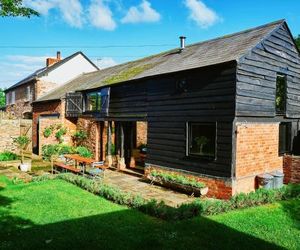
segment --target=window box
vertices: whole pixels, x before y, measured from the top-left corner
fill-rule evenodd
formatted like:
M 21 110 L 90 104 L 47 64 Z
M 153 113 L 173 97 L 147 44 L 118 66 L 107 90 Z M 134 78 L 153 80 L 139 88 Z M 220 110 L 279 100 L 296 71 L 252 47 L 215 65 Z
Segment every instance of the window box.
M 151 183 L 152 184 L 158 185 L 167 188 L 183 193 L 197 197 L 203 196 L 207 194 L 208 190 L 208 187 L 207 187 L 202 183 L 195 181 L 197 180 L 192 180 L 187 177 L 183 175 L 178 174 L 160 173 L 161 172 L 152 171 L 147 178 Z M 196 186 L 195 183 L 199 183 Z M 180 179 L 181 181 L 177 180 Z

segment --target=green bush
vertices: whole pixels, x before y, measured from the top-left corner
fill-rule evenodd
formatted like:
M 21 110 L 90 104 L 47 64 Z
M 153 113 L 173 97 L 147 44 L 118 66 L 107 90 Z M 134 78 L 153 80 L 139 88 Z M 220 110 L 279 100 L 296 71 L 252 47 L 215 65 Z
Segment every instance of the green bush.
M 80 156 L 88 158 L 93 158 L 93 155 L 91 151 L 87 148 L 83 146 L 78 146 L 80 147 L 77 147 L 75 151 L 76 151 L 76 154 L 77 152 Z
M 111 143 L 111 150 L 110 155 L 115 155 L 116 153 L 116 149 L 115 144 Z M 106 152 L 108 152 L 108 143 L 106 143 Z
M 87 132 L 82 130 L 78 130 L 80 131 L 76 131 L 72 136 L 73 139 L 76 143 L 78 145 L 84 141 L 86 138 L 87 140 Z
M 51 127 L 46 127 L 43 132 L 43 134 L 45 138 L 49 138 L 53 132 L 53 128 Z
M 46 160 L 50 160 L 52 155 L 56 155 L 58 156 L 64 154 L 71 154 L 76 152 L 74 148 L 74 147 L 63 144 L 50 144 L 46 145 L 43 145 L 42 148 L 42 154 L 44 159 Z
M 59 143 L 63 143 L 64 140 L 63 137 L 67 132 L 67 129 L 63 127 L 61 127 L 55 134 L 55 136 Z
M 8 161 L 17 160 L 18 158 L 18 156 L 14 153 L 9 151 L 5 151 L 1 153 L 0 154 L 0 161 Z
M 115 187 L 110 186 L 101 182 L 88 179 L 84 177 L 68 173 L 66 174 L 60 174 L 53 177 L 53 175 L 48 175 L 44 177 L 33 177 L 33 181 L 40 181 L 54 179 L 62 179 L 78 186 L 90 192 L 103 197 L 116 203 L 119 204 L 128 206 L 155 217 L 166 220 L 179 220 L 191 218 L 197 216 L 203 216 L 214 215 L 230 211 L 231 210 L 251 207 L 259 205 L 266 204 L 282 200 L 295 199 L 300 199 L 300 185 L 291 184 L 280 189 L 272 190 L 259 189 L 255 192 L 252 192 L 248 194 L 240 194 L 233 196 L 230 200 L 202 199 L 197 199 L 192 202 L 187 204 L 183 204 L 177 208 L 167 206 L 164 202 L 159 202 L 156 200 L 147 201 L 143 198 L 137 195 L 122 191 Z
M 174 173 L 159 172 L 154 170 L 150 172 L 150 175 L 157 178 L 161 178 L 162 180 L 176 183 L 180 184 L 197 188 L 204 188 L 205 186 L 205 184 L 197 181 L 194 179 L 186 177 L 186 176 Z

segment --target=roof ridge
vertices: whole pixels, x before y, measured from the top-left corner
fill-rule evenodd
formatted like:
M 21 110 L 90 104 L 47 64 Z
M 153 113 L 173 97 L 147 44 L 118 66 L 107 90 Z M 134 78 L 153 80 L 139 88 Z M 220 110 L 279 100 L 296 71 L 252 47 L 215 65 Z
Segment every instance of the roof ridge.
M 285 19 L 281 19 L 279 20 L 255 27 L 244 30 L 226 35 L 225 35 L 210 39 L 199 42 L 197 42 L 192 44 L 186 45 L 186 49 L 187 48 L 200 45 L 206 43 L 210 42 L 227 38 L 242 34 L 250 32 L 256 30 L 268 27 L 276 24 L 280 24 L 285 22 Z M 104 69 L 112 69 L 119 66 L 123 66 L 128 64 L 132 64 L 136 62 L 142 61 L 147 59 L 161 55 L 168 54 L 175 51 L 180 48 L 175 48 L 165 51 L 152 55 L 137 59 L 138 60 L 130 61 L 119 64 L 106 68 Z

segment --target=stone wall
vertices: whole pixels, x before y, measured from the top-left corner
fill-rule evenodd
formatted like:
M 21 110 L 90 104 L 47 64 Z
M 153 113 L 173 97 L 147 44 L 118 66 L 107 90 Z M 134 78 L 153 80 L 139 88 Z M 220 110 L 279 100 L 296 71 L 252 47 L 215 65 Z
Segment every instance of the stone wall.
M 31 120 L 9 119 L 0 119 L 0 152 L 7 151 L 11 151 L 17 153 L 19 153 L 17 148 L 13 143 L 13 138 L 15 138 L 21 135 L 27 135 L 30 139 L 32 135 L 32 122 Z M 31 153 L 31 144 L 27 146 L 27 151 Z
M 285 154 L 283 161 L 284 182 L 285 184 L 292 183 L 300 183 L 300 156 L 286 155 Z
M 11 92 L 15 91 L 15 103 L 6 106 L 6 112 L 8 112 L 12 114 L 14 114 L 15 117 L 20 118 L 24 118 L 24 115 L 26 115 L 26 113 L 30 113 L 32 112 L 31 101 L 34 100 L 35 96 L 34 91 L 34 83 L 28 83 L 10 91 L 5 95 L 8 100 L 8 96 L 11 95 Z M 28 99 L 27 92 L 27 87 L 31 87 L 29 88 L 31 89 L 29 98 Z
M 232 183 L 230 178 L 219 178 L 210 176 L 206 176 L 194 173 L 191 173 L 186 171 L 176 170 L 159 166 L 151 165 L 148 164 L 145 169 L 145 173 L 144 174 L 145 178 L 148 178 L 149 174 L 154 170 L 160 172 L 175 173 L 181 175 L 183 175 L 196 180 L 205 184 L 208 188 L 208 192 L 207 196 L 216 198 L 221 199 L 229 199 L 232 195 Z
M 256 186 L 255 180 L 257 175 L 270 172 L 276 170 L 283 171 L 283 158 L 279 156 L 278 152 L 279 138 L 279 123 L 238 123 L 236 126 L 236 150 L 235 173 L 234 193 L 245 192 L 249 192 L 255 190 Z

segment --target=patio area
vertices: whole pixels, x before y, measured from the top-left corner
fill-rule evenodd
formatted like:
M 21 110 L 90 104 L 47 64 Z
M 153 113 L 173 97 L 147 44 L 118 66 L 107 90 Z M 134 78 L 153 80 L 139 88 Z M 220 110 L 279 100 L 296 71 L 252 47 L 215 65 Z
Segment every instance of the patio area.
M 133 194 L 138 194 L 144 198 L 149 200 L 154 199 L 165 202 L 167 205 L 175 207 L 183 203 L 193 202 L 194 198 L 185 194 L 173 191 L 159 186 L 153 185 L 149 183 L 143 181 L 141 177 L 134 176 L 126 173 L 114 171 L 114 170 L 109 169 L 105 171 L 104 182 L 105 183 L 116 187 L 123 191 L 132 193 Z

